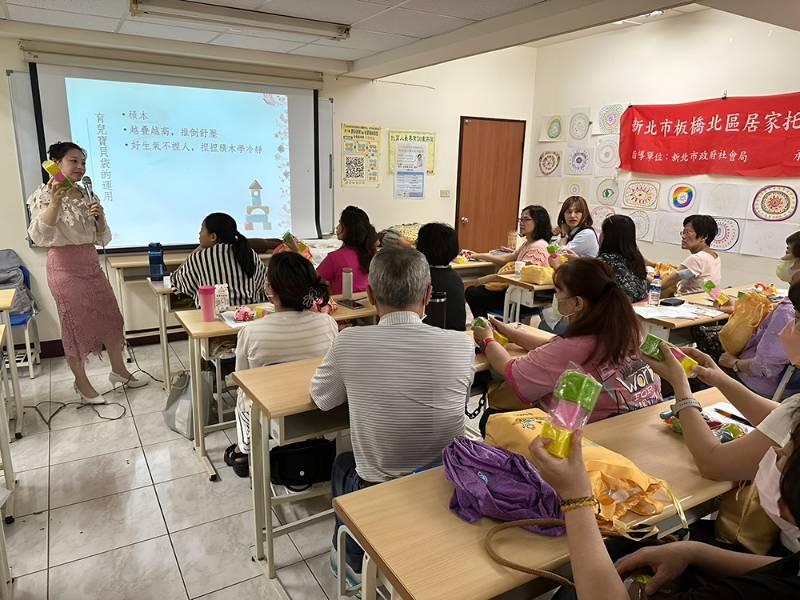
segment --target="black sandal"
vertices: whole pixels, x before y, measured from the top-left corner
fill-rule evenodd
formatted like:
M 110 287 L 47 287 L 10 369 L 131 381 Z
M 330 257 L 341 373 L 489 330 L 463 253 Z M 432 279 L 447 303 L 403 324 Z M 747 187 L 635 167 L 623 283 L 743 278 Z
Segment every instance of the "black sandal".
M 232 467 L 235 473 L 240 477 L 245 478 L 249 478 L 249 455 L 245 453 L 237 452 L 235 443 L 226 449 L 224 453 L 224 459 L 226 464 Z

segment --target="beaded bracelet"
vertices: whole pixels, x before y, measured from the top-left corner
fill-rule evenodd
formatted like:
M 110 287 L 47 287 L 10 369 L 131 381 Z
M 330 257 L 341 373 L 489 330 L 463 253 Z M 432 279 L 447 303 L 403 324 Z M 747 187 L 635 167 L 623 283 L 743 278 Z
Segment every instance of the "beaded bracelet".
M 562 500 L 561 507 L 562 512 L 566 512 L 577 509 L 587 507 L 595 507 L 596 512 L 600 513 L 600 504 L 596 497 L 592 496 L 585 497 L 582 497 Z

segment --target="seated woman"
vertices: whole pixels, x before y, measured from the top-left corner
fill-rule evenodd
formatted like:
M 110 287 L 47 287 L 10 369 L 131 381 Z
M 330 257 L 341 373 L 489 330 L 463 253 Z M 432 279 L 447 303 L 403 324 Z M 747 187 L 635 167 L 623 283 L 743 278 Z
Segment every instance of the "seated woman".
M 551 222 L 548 212 L 544 207 L 537 205 L 530 205 L 523 209 L 518 224 L 518 235 L 525 238 L 525 242 L 513 252 L 499 255 L 488 253 L 477 253 L 466 251 L 469 257 L 502 266 L 510 262 L 521 261 L 530 264 L 546 266 L 548 258 L 547 246 L 551 233 Z M 505 296 L 505 291 L 487 289 L 486 285 L 498 279 L 496 275 L 488 275 L 478 279 L 479 285 L 470 287 L 466 291 L 465 296 L 472 312 L 475 317 L 481 316 L 485 317 L 490 310 L 501 310 Z
M 568 548 L 575 584 L 575 590 L 562 589 L 554 598 L 561 600 L 576 598 L 580 600 L 627 600 L 631 597 L 623 584 L 623 577 L 643 571 L 652 574 L 644 589 L 648 597 L 660 589 L 663 594 L 657 597 L 678 600 L 708 600 L 721 598 L 787 600 L 800 597 L 800 558 L 797 554 L 783 559 L 735 552 L 692 541 L 675 542 L 641 549 L 614 564 L 606 549 L 597 525 L 590 481 L 583 461 L 580 435 L 574 435 L 569 459 L 556 458 L 547 451 L 548 440 L 538 437 L 530 445 L 532 462 L 547 482 L 551 484 L 561 498 L 565 517 Z M 761 500 L 769 517 L 783 530 L 791 533 L 795 540 L 800 537 L 797 525 L 800 521 L 800 423 L 793 430 L 791 443 L 777 453 L 772 449 L 764 459 L 770 472 L 769 482 L 763 489 Z M 687 573 L 693 581 L 672 592 L 660 588 L 678 585 L 677 579 L 691 566 L 700 573 Z M 694 408 L 686 408 L 681 414 L 689 412 L 700 414 Z
M 635 225 L 632 219 L 625 215 L 612 215 L 603 220 L 600 238 L 600 244 L 598 258 L 609 266 L 615 274 L 615 279 L 633 303 L 643 300 L 647 297 L 648 289 L 647 275 L 644 259 L 637 246 Z
M 733 370 L 740 381 L 752 390 L 766 397 L 773 397 L 785 369 L 791 362 L 779 339 L 781 333 L 795 318 L 795 309 L 790 288 L 790 295 L 781 301 L 763 321 L 738 357 L 726 352 L 719 357 L 720 366 Z M 795 232 L 786 239 L 786 253 L 780 261 L 775 273 L 779 279 L 790 284 L 794 289 L 800 280 L 800 232 Z M 800 286 L 795 292 L 800 298 Z
M 267 269 L 256 253 L 249 246 L 247 238 L 238 232 L 236 222 L 230 215 L 223 213 L 211 213 L 204 219 L 199 235 L 199 246 L 171 276 L 171 283 L 176 290 L 193 298 L 195 305 L 199 307 L 198 288 L 205 285 L 228 284 L 231 306 L 261 302 L 265 302 L 264 284 Z
M 272 257 L 267 275 L 266 292 L 275 306 L 275 313 L 246 325 L 239 331 L 236 349 L 236 371 L 325 355 L 338 331 L 337 322 L 328 314 L 318 312 L 319 308 L 327 304 L 329 298 L 327 285 L 316 273 L 311 262 L 301 255 L 293 252 L 284 252 Z M 248 457 L 250 446 L 250 414 L 252 403 L 239 388 L 236 409 L 237 444 L 231 445 L 225 452 L 225 461 L 241 477 L 249 477 Z
M 559 245 L 564 249 L 571 252 L 580 257 L 597 257 L 599 246 L 597 234 L 592 227 L 593 221 L 586 200 L 580 196 L 570 196 L 563 203 L 557 219 L 557 226 L 553 231 L 553 235 L 560 236 Z
M 318 274 L 329 284 L 333 294 L 337 295 L 342 293 L 342 277 L 343 269 L 348 268 L 352 269 L 354 292 L 362 292 L 367 290 L 369 265 L 376 251 L 378 240 L 376 231 L 370 223 L 368 215 L 361 209 L 354 206 L 348 206 L 342 211 L 336 231 L 337 238 L 342 241 L 342 247 L 328 254 L 317 269 Z
M 722 282 L 720 255 L 709 248 L 718 233 L 718 226 L 713 217 L 706 215 L 689 215 L 683 222 L 683 229 L 681 233 L 681 248 L 690 251 L 691 255 L 683 261 L 676 272 L 666 277 L 662 282 L 662 296 L 681 295 L 691 294 L 703 291 L 703 284 L 707 281 L 711 281 L 718 285 Z M 655 263 L 646 260 L 648 266 L 655 267 Z
M 595 421 L 661 402 L 660 381 L 651 368 L 639 358 L 640 324 L 625 293 L 616 282 L 612 271 L 605 263 L 593 258 L 575 258 L 557 270 L 554 277 L 555 293 L 553 305 L 567 322 L 566 333 L 543 343 L 541 336 L 528 333 L 492 319 L 492 325 L 512 342 L 530 351 L 524 356 L 513 360 L 503 346 L 494 342 L 492 328 L 474 328 L 475 340 L 479 342 L 493 370 L 503 374 L 522 404 L 548 409 L 554 402 L 553 391 L 559 376 L 567 369 L 580 368 L 603 384 L 603 390 L 590 420 Z
M 423 226 L 419 231 L 417 241 L 417 248 L 426 258 L 430 267 L 432 293 L 442 292 L 446 293 L 446 318 L 445 323 L 447 329 L 462 331 L 466 330 L 466 310 L 463 280 L 450 265 L 451 261 L 458 255 L 459 249 L 458 237 L 454 227 L 441 223 L 430 223 Z

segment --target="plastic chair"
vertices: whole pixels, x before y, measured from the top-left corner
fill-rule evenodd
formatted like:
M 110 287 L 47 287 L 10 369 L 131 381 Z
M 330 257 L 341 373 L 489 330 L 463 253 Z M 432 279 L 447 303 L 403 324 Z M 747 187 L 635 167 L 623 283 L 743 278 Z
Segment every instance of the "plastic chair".
M 772 400 L 776 402 L 780 402 L 789 395 L 800 392 L 800 373 L 794 365 L 789 364 L 785 369 L 777 389 L 773 395 Z
M 433 292 L 432 296 L 427 305 L 425 310 L 426 316 L 425 323 L 432 326 L 444 329 L 446 328 L 447 292 Z
M 35 365 L 41 363 L 41 347 L 37 322 L 37 311 L 34 306 L 30 311 L 13 313 L 10 316 L 11 327 L 24 327 L 24 338 L 25 342 L 24 359 L 21 361 L 17 359 L 17 367 L 28 367 L 30 380 L 35 378 Z M 30 280 L 30 271 L 24 266 L 20 266 L 26 288 L 31 289 Z
M 346 564 L 345 553 L 346 535 L 358 543 L 346 525 L 341 525 L 337 533 L 337 552 L 338 560 L 337 575 L 339 600 L 345 600 L 354 596 L 361 590 L 361 600 L 377 600 L 379 591 L 381 588 L 381 596 L 393 600 L 396 596 L 391 585 L 382 573 L 377 570 L 377 565 L 365 551 L 362 563 L 362 580 L 361 585 L 355 588 L 348 587 L 344 565 Z

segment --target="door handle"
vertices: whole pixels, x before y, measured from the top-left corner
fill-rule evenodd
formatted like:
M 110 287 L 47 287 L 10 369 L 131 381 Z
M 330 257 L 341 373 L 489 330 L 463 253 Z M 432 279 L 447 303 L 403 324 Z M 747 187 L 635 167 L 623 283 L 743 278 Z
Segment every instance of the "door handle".
M 467 217 L 461 217 L 460 221 L 461 221 L 462 224 L 468 224 L 469 222 L 469 218 Z

